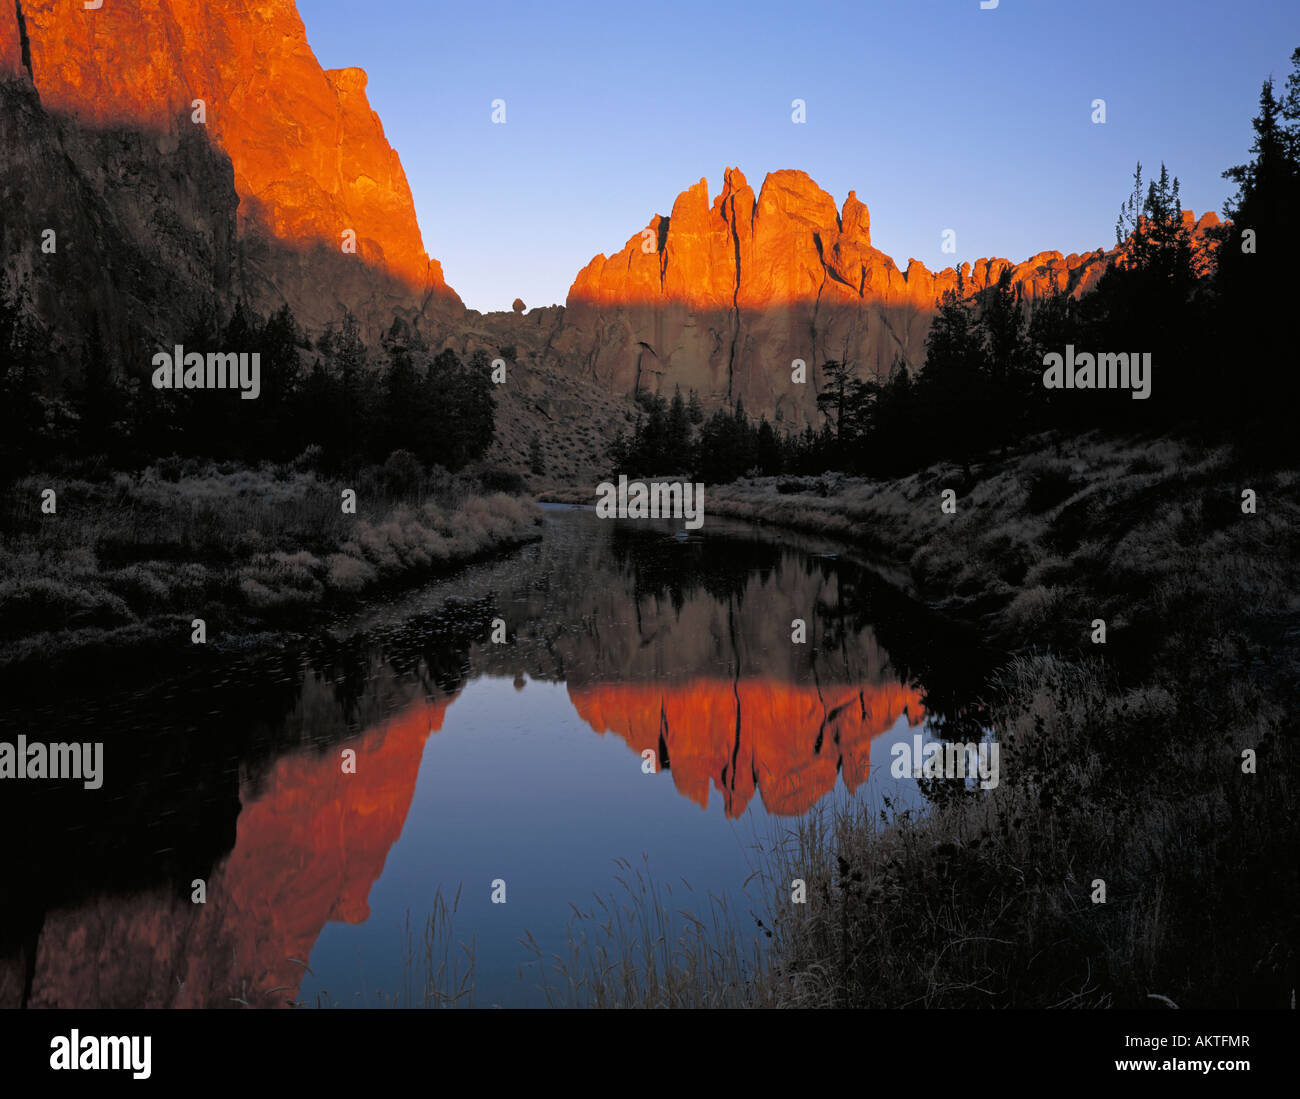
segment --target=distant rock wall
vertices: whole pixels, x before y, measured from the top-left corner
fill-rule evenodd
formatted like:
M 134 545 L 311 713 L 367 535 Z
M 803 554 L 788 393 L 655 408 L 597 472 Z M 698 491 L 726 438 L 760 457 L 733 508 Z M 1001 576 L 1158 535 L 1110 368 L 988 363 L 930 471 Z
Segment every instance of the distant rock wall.
M 739 169 L 726 169 L 722 191 L 710 204 L 706 179 L 679 195 L 668 218 L 656 216 L 615 255 L 597 255 L 578 275 L 570 290 L 562 329 L 552 343 L 599 384 L 621 390 L 697 390 L 706 403 L 743 401 L 748 410 L 796 423 L 817 422 L 815 367 L 830 359 L 857 361 L 864 374 L 886 374 L 898 356 L 915 368 L 924 360 L 924 344 L 937 304 L 945 291 L 962 286 L 967 294 L 994 286 L 1005 269 L 1028 303 L 1059 289 L 1078 296 L 1094 284 L 1118 253 L 1101 249 L 1081 256 L 1045 251 L 1019 264 L 995 257 L 933 273 L 913 258 L 904 271 L 871 244 L 869 211 L 852 191 L 840 207 L 802 171 L 783 170 L 768 174 L 757 197 Z M 791 363 L 800 358 L 808 365 L 808 385 L 791 384 Z M 1218 224 L 1214 214 L 1205 215 L 1198 229 Z

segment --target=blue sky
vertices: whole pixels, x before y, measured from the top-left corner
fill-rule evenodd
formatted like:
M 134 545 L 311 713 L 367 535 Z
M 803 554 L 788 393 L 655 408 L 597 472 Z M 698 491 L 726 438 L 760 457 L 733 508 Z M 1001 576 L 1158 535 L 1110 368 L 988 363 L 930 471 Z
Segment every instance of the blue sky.
M 324 68 L 359 66 L 369 72 L 369 98 L 405 166 L 428 252 L 442 262 L 447 279 L 472 309 L 506 309 L 517 295 L 530 307 L 563 302 L 573 278 L 595 253 L 616 251 L 656 213 L 668 214 L 678 193 L 705 176 L 715 196 L 725 166 L 741 167 L 757 191 L 767 171 L 802 168 L 840 203 L 851 188 L 871 210 L 873 243 L 901 263 L 914 255 L 933 269 L 994 254 L 1019 261 L 1040 250 L 1083 251 L 1107 245 L 1136 160 L 1156 170 L 1163 159 L 1182 182 L 1185 208 L 1218 210 L 1231 190 L 1219 173 L 1246 158 L 1260 84 L 1270 72 L 1282 83 L 1300 36 L 1300 5 L 1293 1 L 1000 0 L 996 10 L 980 10 L 979 0 L 860 0 L 854 3 L 624 3 L 434 3 L 422 0 L 297 0 L 310 42 Z M 956 230 L 957 256 L 941 253 L 942 232 Z M 793 99 L 806 100 L 807 123 L 791 123 Z M 1106 99 L 1106 124 L 1091 122 L 1095 98 Z M 494 99 L 506 101 L 506 124 L 490 121 Z

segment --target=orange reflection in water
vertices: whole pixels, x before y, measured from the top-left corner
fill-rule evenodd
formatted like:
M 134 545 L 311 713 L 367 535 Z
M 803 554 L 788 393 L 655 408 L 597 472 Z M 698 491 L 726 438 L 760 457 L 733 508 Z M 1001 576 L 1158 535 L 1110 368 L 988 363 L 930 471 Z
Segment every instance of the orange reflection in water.
M 728 817 L 742 816 L 757 789 L 766 811 L 783 816 L 802 814 L 833 788 L 838 770 L 851 793 L 869 776 L 871 739 L 891 728 L 904 713 L 913 727 L 925 718 L 919 690 L 900 684 L 795 685 L 763 679 L 722 680 L 705 678 L 674 686 L 651 684 L 608 684 L 569 690 L 571 699 L 580 716 L 599 733 L 615 732 L 637 752 L 659 749 L 662 737 L 677 790 L 703 807 L 708 805 L 710 781 L 722 794 Z
M 362 922 L 370 915 L 368 896 L 407 820 L 426 740 L 443 725 L 451 697 L 408 705 L 399 714 L 323 751 L 301 749 L 279 758 L 259 780 L 244 778 L 234 848 L 206 878 L 206 904 L 190 901 L 190 881 L 129 896 L 104 896 L 46 916 L 37 947 L 29 1006 L 167 1007 L 236 1006 L 236 998 L 256 1007 L 282 1006 L 297 997 L 305 963 L 327 921 Z M 767 811 L 784 816 L 802 813 L 833 788 L 839 770 L 851 792 L 868 776 L 871 741 L 905 714 L 912 726 L 924 718 L 918 690 L 897 684 L 798 686 L 756 677 L 748 680 L 700 679 L 677 685 L 616 683 L 569 689 L 577 714 L 598 733 L 615 732 L 636 751 L 657 750 L 662 736 L 678 791 L 706 807 L 711 783 L 722 792 L 727 816 L 741 816 L 757 790 Z M 16 1006 L 22 985 L 20 959 L 0 964 L 0 1002 Z M 342 749 L 356 750 L 356 774 L 342 772 Z
M 405 824 L 427 736 L 441 728 L 451 698 L 409 706 L 397 716 L 327 750 L 302 749 L 279 758 L 260 782 L 243 781 L 235 844 L 229 855 L 206 878 L 206 904 L 191 902 L 189 881 L 135 895 L 98 897 L 75 909 L 49 913 L 40 934 L 29 1005 L 36 1007 L 165 1007 L 236 1006 L 236 997 L 255 1007 L 281 1006 L 295 998 L 305 969 L 290 958 L 306 961 L 327 920 L 361 923 L 369 916 L 368 896 Z M 342 772 L 342 749 L 356 750 L 356 774 Z

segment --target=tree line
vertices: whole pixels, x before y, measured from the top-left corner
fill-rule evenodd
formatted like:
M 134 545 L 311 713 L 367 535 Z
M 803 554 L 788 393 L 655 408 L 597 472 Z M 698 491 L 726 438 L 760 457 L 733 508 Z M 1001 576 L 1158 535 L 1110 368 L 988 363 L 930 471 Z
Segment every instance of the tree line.
M 94 331 L 64 392 L 52 398 L 41 387 L 52 366 L 49 335 L 33 316 L 26 287 L 0 278 L 0 353 L 0 400 L 0 466 L 11 476 L 65 455 L 102 459 L 112 468 L 135 468 L 164 455 L 250 462 L 292 460 L 311 448 L 317 467 L 328 473 L 346 473 L 405 449 L 427 468 L 438 466 L 454 471 L 479 458 L 494 440 L 495 416 L 489 356 L 478 350 L 466 362 L 451 348 L 432 353 L 419 330 L 397 317 L 374 353 L 364 344 L 356 318 L 349 312 L 314 343 L 302 334 L 288 305 L 263 320 L 238 303 L 226 323 L 198 322 L 178 340 L 186 349 L 260 353 L 261 391 L 257 400 L 243 401 L 233 392 L 153 389 L 148 374 L 136 378 L 115 370 Z

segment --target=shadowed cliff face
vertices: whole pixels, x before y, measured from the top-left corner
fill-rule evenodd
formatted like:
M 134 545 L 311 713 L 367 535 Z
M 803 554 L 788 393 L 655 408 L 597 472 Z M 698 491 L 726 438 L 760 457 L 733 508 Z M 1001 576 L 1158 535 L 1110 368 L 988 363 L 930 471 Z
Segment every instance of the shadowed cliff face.
M 0 251 L 8 274 L 29 279 L 35 308 L 53 333 L 56 357 L 65 372 L 76 368 L 81 351 L 145 369 L 149 361 L 146 349 L 175 340 L 207 316 L 226 315 L 243 292 L 236 224 L 238 202 L 228 159 L 216 152 L 197 128 L 170 136 L 127 129 L 86 130 L 44 111 L 29 84 L 0 80 Z M 56 251 L 42 250 L 44 235 L 51 230 Z
M 186 0 L 149 0 L 88 11 L 64 0 L 27 0 L 20 9 L 30 67 L 25 66 L 16 0 L 0 0 L 0 80 L 35 87 L 43 111 L 61 121 L 61 148 L 87 188 L 80 198 L 120 216 L 133 199 L 140 219 L 167 232 L 170 213 L 195 238 L 177 257 L 176 266 L 193 268 L 203 287 L 205 245 L 213 240 L 213 214 L 221 227 L 214 246 L 227 250 L 228 187 L 211 186 L 202 175 L 188 177 L 189 203 L 151 202 L 150 189 L 178 184 L 174 154 L 201 136 L 229 160 L 238 201 L 235 224 L 242 247 L 232 287 L 228 260 L 206 287 L 221 302 L 235 291 L 265 314 L 287 301 L 304 324 L 313 328 L 338 317 L 345 304 L 373 325 L 422 307 L 440 317 L 458 316 L 464 308 L 424 249 L 406 176 L 365 96 L 366 74 L 359 69 L 323 71 L 313 56 L 293 0 L 191 4 Z M 143 158 L 130 178 L 144 193 L 114 187 L 113 153 L 96 134 L 126 135 L 157 158 Z M 67 166 L 54 159 L 37 173 L 6 169 L 10 184 L 35 193 L 47 182 L 67 191 Z M 77 207 L 49 204 L 44 223 L 60 228 L 77 221 Z M 355 232 L 355 255 L 342 252 L 343 233 Z M 195 122 L 195 100 L 202 100 L 207 122 Z

